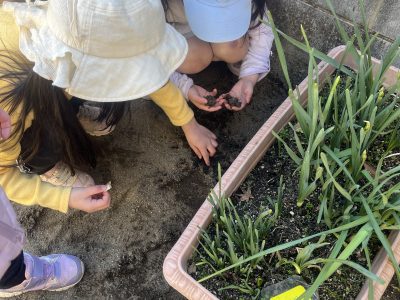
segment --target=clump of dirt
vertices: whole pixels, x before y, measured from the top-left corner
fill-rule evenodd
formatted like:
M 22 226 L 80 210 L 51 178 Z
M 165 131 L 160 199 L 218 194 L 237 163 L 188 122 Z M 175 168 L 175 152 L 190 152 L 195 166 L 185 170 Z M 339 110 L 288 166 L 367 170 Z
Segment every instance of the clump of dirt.
M 210 107 L 214 106 L 216 104 L 217 100 L 217 98 L 216 97 L 211 95 L 208 95 L 204 97 L 208 100 L 207 101 L 206 105 Z
M 241 102 L 238 98 L 234 97 L 229 94 L 226 94 L 224 97 L 224 98 L 230 106 L 235 107 L 241 107 Z
M 223 94 L 223 98 L 230 106 L 235 107 L 241 107 L 241 102 L 238 98 L 234 97 L 229 94 L 225 94 L 224 96 Z M 210 95 L 203 97 L 208 100 L 207 101 L 206 105 L 210 107 L 215 106 L 217 102 L 217 97 Z

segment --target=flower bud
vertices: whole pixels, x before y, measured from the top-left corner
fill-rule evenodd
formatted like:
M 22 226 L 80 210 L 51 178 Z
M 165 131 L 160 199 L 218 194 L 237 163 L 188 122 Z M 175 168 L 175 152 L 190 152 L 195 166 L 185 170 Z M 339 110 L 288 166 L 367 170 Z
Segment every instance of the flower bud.
M 381 102 L 384 96 L 384 89 L 382 86 L 381 89 L 379 91 L 377 101 L 378 104 Z
M 367 150 L 364 150 L 361 156 L 363 162 L 365 162 L 367 158 Z
M 371 130 L 371 125 L 369 121 L 364 121 L 365 125 L 364 127 L 364 131 L 367 132 Z
M 320 166 L 319 165 L 316 171 L 315 179 L 317 179 L 321 178 L 321 177 L 323 173 L 323 168 Z

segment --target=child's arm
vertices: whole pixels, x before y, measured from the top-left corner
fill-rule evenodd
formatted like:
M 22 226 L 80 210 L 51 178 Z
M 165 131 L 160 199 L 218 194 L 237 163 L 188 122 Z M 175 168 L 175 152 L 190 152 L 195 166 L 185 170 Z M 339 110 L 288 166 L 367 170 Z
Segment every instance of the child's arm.
M 238 108 L 227 106 L 228 109 L 236 110 L 240 110 L 250 103 L 255 84 L 266 76 L 270 70 L 270 54 L 274 37 L 271 28 L 266 24 L 261 22 L 258 26 L 248 31 L 249 41 L 249 50 L 242 62 L 240 70 L 239 79 L 230 92 L 231 95 L 240 99 L 242 106 Z M 263 20 L 267 20 L 265 16 Z M 256 24 L 251 24 L 252 26 Z
M 56 186 L 42 181 L 38 175 L 32 174 L 30 175 L 22 173 L 15 167 L 11 167 L 4 173 L 0 175 L 0 184 L 7 193 L 9 199 L 23 205 L 38 205 L 56 210 L 64 213 L 68 212 L 68 208 L 73 208 L 88 212 L 93 212 L 107 208 L 110 204 L 110 194 L 106 191 L 107 187 L 104 185 L 99 185 L 82 188 L 76 188 Z M 92 195 L 102 194 L 102 196 L 92 200 Z
M 102 193 L 104 189 L 103 185 L 77 190 L 75 188 L 71 191 L 71 187 L 59 187 L 42 181 L 38 175 L 21 173 L 17 167 L 13 167 L 21 151 L 18 135 L 14 134 L 9 138 L 12 124 L 15 124 L 18 118 L 18 113 L 12 114 L 11 119 L 7 111 L 6 107 L 0 107 L 0 131 L 3 138 L 0 142 L 0 186 L 2 186 L 11 200 L 24 205 L 36 205 L 36 204 L 66 213 L 69 207 L 76 208 L 87 212 L 91 212 L 108 207 L 110 202 L 110 198 L 109 193 L 103 193 L 102 198 L 93 202 L 90 196 L 98 193 Z M 31 115 L 27 122 L 29 126 Z M 4 134 L 4 129 L 6 129 L 6 134 Z
M 239 77 L 240 79 L 251 75 L 258 74 L 258 81 L 265 77 L 270 70 L 270 55 L 273 42 L 274 38 L 272 30 L 267 24 L 261 22 L 258 26 L 248 31 L 249 39 L 249 49 L 241 65 L 240 73 Z M 267 21 L 266 15 L 263 19 L 263 21 Z
M 215 154 L 217 145 L 216 136 L 210 131 L 196 122 L 193 112 L 189 107 L 182 94 L 179 90 L 172 82 L 168 82 L 165 86 L 150 95 L 151 99 L 159 106 L 160 106 L 169 118 L 172 124 L 176 126 L 181 126 L 183 131 L 190 146 L 199 158 L 203 158 L 206 164 L 209 165 L 209 158 Z

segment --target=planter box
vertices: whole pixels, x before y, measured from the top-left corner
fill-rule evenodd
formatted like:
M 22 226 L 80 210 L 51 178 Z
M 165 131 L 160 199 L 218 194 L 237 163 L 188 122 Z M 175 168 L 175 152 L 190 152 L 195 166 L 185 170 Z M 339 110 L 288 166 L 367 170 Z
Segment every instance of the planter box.
M 204 202 L 165 259 L 163 269 L 164 276 L 168 283 L 188 299 L 205 300 L 218 298 L 199 283 L 186 272 L 187 266 L 187 261 L 192 255 L 197 244 L 200 233 L 200 228 L 205 229 L 212 220 L 212 206 L 206 198 Z M 272 134 L 273 131 L 278 132 L 294 117 L 291 101 L 288 97 L 257 132 L 230 166 L 221 179 L 222 193 L 229 197 L 237 189 L 268 149 L 275 139 Z M 380 299 L 394 273 L 394 270 L 384 251 L 380 250 L 373 262 L 373 272 L 386 281 L 386 285 L 375 284 L 375 299 Z M 344 57 L 345 47 L 341 45 L 331 50 L 328 55 L 347 66 L 357 70 L 357 66 L 350 55 Z M 389 236 L 397 261 L 400 262 L 400 231 L 393 231 Z M 334 72 L 336 68 L 322 62 L 318 65 L 320 82 L 322 82 Z M 384 86 L 391 86 L 395 84 L 400 70 L 391 66 L 386 75 Z M 307 78 L 299 85 L 300 101 L 304 105 L 307 100 Z M 357 299 L 368 299 L 368 284 L 365 283 Z M 381 64 L 379 60 L 373 59 L 375 69 Z M 213 189 L 218 193 L 218 185 Z

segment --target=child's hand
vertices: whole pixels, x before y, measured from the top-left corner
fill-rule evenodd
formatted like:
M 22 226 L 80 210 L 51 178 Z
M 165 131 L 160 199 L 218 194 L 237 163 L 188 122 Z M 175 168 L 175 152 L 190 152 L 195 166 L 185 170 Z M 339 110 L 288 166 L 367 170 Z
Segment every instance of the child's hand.
M 4 110 L 0 109 L 0 140 L 6 139 L 10 136 L 11 130 L 11 119 L 10 117 Z
M 212 106 L 207 106 L 207 101 L 204 97 L 209 95 L 214 96 L 216 96 L 217 92 L 216 88 L 211 92 L 209 92 L 203 88 L 197 85 L 193 85 L 189 90 L 188 93 L 188 97 L 191 102 L 197 107 L 202 110 L 209 111 L 207 112 L 212 112 L 220 110 L 222 107 L 223 101 L 221 100 L 217 101 L 216 105 Z
M 109 207 L 110 203 L 110 195 L 107 191 L 107 185 L 94 185 L 96 186 L 84 187 L 80 187 L 72 188 L 69 201 L 69 207 L 72 208 L 81 210 L 90 213 L 105 209 Z
M 234 107 L 225 102 L 224 104 L 227 109 L 231 110 L 238 111 L 242 109 L 248 104 L 250 103 L 253 92 L 254 87 L 259 77 L 258 73 L 253 75 L 251 75 L 243 77 L 235 84 L 229 93 L 232 97 L 234 97 L 238 98 L 241 103 L 241 107 Z
M 197 123 L 194 117 L 190 122 L 182 126 L 184 132 L 187 140 L 189 144 L 192 149 L 200 159 L 204 159 L 206 165 L 210 166 L 210 160 L 209 158 L 213 156 L 216 152 L 216 148 L 218 145 L 216 136 L 209 130 L 203 126 Z

